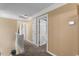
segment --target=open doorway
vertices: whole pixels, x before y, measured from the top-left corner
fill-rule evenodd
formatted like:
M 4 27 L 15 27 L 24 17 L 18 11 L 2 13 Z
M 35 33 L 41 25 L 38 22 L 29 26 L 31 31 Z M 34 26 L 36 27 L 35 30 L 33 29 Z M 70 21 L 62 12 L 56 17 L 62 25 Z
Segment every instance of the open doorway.
M 41 46 L 46 45 L 47 48 L 48 38 L 48 15 L 46 14 L 47 15 L 43 15 L 37 18 L 37 22 L 36 20 L 37 24 L 36 23 L 37 27 L 36 25 L 36 31 L 37 35 L 36 36 L 37 46 Z
M 47 44 L 48 39 L 47 34 L 48 34 L 47 31 L 48 33 L 47 28 L 47 16 L 45 16 L 39 19 L 39 46 L 41 46 Z
M 43 15 L 35 18 L 32 22 L 32 41 L 37 47 L 38 45 L 38 47 L 46 44 L 47 46 L 48 40 L 48 15 L 46 14 L 47 15 Z

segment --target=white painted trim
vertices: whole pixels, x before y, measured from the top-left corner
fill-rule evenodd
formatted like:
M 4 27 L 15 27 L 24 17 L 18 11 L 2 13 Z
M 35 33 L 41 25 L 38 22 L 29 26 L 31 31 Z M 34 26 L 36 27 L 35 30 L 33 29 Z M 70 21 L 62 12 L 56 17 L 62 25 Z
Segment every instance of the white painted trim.
M 29 40 L 25 40 L 32 44 L 38 47 L 38 46 L 31 41 Z
M 53 56 L 58 56 L 54 54 L 49 51 L 46 51 Z
M 29 40 L 25 40 L 27 41 L 32 44 L 33 43 Z
M 37 17 L 41 15 L 45 14 L 58 8 L 65 5 L 66 4 L 68 3 L 56 3 L 54 4 L 53 4 L 47 8 L 45 8 L 33 16 L 31 17 L 33 18 Z
M 57 56 L 55 54 L 49 51 L 48 50 L 48 42 L 47 40 L 47 45 L 46 49 L 47 53 L 51 54 L 53 56 Z M 47 18 L 47 39 L 48 37 L 48 14 L 46 14 Z
M 57 56 L 57 55 L 53 53 L 48 50 L 48 40 L 47 43 L 46 52 L 52 55 L 53 56 Z
M 40 39 L 39 39 L 39 35 L 41 34 L 39 32 L 40 29 L 39 29 L 39 25 L 38 24 L 41 24 L 39 23 L 40 19 L 44 19 L 45 17 L 47 18 L 47 21 L 46 22 L 48 22 L 48 14 L 46 14 L 39 17 L 37 17 L 37 19 L 36 20 L 38 20 L 37 24 L 38 23 L 37 26 L 38 28 L 37 29 L 38 30 L 37 32 L 38 36 L 37 36 L 37 46 L 42 46 L 39 44 L 39 41 Z M 47 23 L 47 27 L 48 27 L 48 23 Z M 48 32 L 48 29 L 47 32 Z M 48 33 L 47 33 L 48 34 Z M 48 35 L 47 36 L 48 36 Z M 48 37 L 47 37 L 48 38 Z M 47 40 L 48 40 L 48 39 Z

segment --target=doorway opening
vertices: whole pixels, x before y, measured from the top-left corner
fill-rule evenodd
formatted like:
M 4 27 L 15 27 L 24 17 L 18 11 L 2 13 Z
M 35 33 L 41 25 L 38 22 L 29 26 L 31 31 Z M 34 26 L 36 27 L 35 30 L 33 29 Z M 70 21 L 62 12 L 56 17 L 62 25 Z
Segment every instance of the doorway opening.
M 47 17 L 43 16 L 45 17 L 43 17 L 40 19 L 39 20 L 39 46 L 41 46 L 47 44 L 48 40 L 47 33 L 48 35 L 48 31 L 47 28 L 48 30 L 47 25 Z
M 48 15 L 46 14 L 47 15 L 43 15 L 39 17 L 37 17 L 36 24 L 36 43 L 38 47 L 41 46 L 46 45 L 47 48 L 48 38 Z

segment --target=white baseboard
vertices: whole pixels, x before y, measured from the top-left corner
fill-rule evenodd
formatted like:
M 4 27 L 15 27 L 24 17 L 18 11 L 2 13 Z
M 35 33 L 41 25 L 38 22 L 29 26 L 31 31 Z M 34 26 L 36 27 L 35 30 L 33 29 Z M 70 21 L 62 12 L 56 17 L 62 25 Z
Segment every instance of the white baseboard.
M 50 52 L 50 51 L 46 51 L 53 56 L 57 56 L 56 55 Z
M 27 41 L 32 44 L 32 41 L 28 40 L 25 41 Z
M 38 46 L 32 42 L 33 41 L 27 40 L 25 40 L 32 44 L 36 46 Z
M 47 53 L 48 53 L 52 55 L 53 56 L 58 56 L 48 50 L 48 42 L 47 45 L 47 51 L 46 49 Z

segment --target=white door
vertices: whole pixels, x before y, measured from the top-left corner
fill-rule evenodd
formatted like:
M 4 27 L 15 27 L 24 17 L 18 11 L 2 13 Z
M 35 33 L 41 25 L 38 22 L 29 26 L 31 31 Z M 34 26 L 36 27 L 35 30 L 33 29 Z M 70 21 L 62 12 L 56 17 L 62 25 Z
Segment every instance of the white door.
M 40 19 L 40 31 L 39 35 L 40 34 L 39 40 L 40 42 L 39 41 L 40 45 L 41 46 L 47 43 L 47 21 L 43 19 Z
M 34 19 L 32 23 L 33 23 L 32 26 L 32 39 L 33 43 L 37 46 L 41 46 L 45 44 L 47 44 L 48 38 L 48 15 L 47 14 L 42 16 L 35 18 L 37 19 Z

